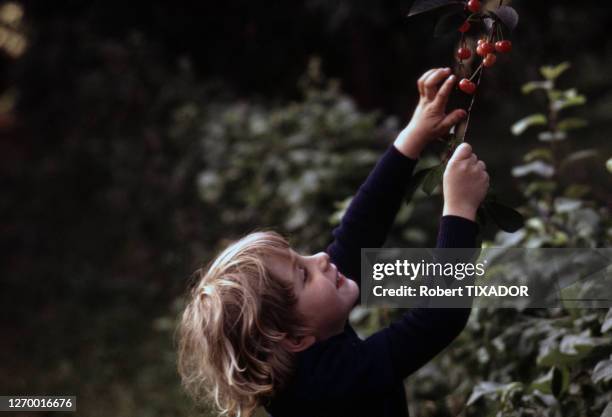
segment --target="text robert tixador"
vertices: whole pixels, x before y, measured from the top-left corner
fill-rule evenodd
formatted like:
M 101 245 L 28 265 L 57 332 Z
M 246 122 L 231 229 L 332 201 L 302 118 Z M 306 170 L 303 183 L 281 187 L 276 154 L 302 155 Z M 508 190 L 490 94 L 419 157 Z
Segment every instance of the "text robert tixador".
M 415 263 L 407 260 L 396 260 L 395 262 L 387 263 L 374 263 L 372 277 L 376 281 L 391 277 L 404 277 L 414 281 L 418 277 L 426 278 L 431 277 L 452 277 L 458 280 L 462 280 L 467 277 L 482 277 L 485 273 L 486 260 L 478 263 L 450 263 L 428 262 L 424 260 Z

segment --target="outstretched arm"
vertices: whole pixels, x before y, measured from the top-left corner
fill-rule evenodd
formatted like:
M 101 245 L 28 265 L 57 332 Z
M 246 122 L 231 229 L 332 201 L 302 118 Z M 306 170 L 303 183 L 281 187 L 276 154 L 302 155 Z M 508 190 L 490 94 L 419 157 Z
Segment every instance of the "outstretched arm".
M 319 345 L 321 350 L 312 351 L 317 363 L 329 375 L 339 376 L 331 386 L 325 385 L 317 395 L 330 401 L 336 401 L 340 398 L 357 398 L 361 396 L 384 395 L 397 387 L 399 382 L 428 362 L 448 345 L 463 330 L 470 312 L 469 308 L 417 308 L 409 311 L 400 319 L 366 339 L 362 343 Z M 476 159 L 467 143 L 458 147 L 446 168 L 443 187 L 445 203 L 444 214 L 440 221 L 437 244 L 438 248 L 475 248 L 478 228 L 474 221 L 476 210 L 488 189 L 488 178 L 484 164 Z M 472 252 L 468 250 L 460 253 Z
M 328 246 L 327 251 L 333 261 L 342 273 L 360 283 L 360 264 L 361 248 L 382 247 L 391 228 L 406 192 L 416 161 L 424 147 L 433 140 L 447 133 L 449 129 L 466 115 L 464 110 L 458 109 L 447 115 L 445 111 L 449 96 L 457 78 L 447 69 L 429 69 L 417 82 L 420 98 L 411 121 L 387 150 L 356 194 L 337 228 L 333 230 L 334 241 Z
M 470 313 L 470 308 L 416 308 L 405 314 L 401 319 L 367 339 L 365 343 L 370 353 L 386 358 L 388 368 L 394 375 L 393 379 L 403 379 L 426 363 L 452 342 L 464 328 Z M 484 162 L 478 160 L 468 144 L 462 144 L 456 150 L 448 164 L 444 176 L 444 198 L 445 202 L 444 213 L 440 223 L 437 248 L 475 248 L 478 228 L 474 221 L 477 209 L 484 197 L 488 188 L 489 180 Z

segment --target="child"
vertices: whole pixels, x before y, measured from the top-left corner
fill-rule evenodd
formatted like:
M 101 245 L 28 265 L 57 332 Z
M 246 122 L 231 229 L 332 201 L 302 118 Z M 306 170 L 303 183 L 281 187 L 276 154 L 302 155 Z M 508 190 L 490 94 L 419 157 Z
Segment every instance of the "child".
M 385 153 L 356 194 L 340 224 L 333 232 L 334 240 L 326 251 L 310 256 L 297 254 L 281 236 L 273 232 L 252 233 L 229 246 L 212 263 L 194 287 L 179 326 L 179 370 L 185 386 L 197 400 L 209 395 L 223 414 L 250 416 L 258 406 L 264 406 L 272 417 L 371 416 L 407 416 L 403 380 L 442 350 L 464 329 L 470 309 L 412 309 L 399 320 L 362 341 L 348 323 L 349 313 L 359 298 L 360 252 L 362 247 L 382 247 L 403 199 L 410 176 L 423 148 L 465 117 L 465 111 L 458 109 L 446 116 L 445 107 L 456 80 L 448 68 L 429 70 L 417 82 L 420 99 L 411 121 Z M 468 144 L 462 144 L 455 151 L 447 166 L 443 181 L 444 207 L 438 234 L 438 247 L 474 248 L 477 233 L 476 210 L 486 194 L 488 179 L 484 163 L 478 160 Z

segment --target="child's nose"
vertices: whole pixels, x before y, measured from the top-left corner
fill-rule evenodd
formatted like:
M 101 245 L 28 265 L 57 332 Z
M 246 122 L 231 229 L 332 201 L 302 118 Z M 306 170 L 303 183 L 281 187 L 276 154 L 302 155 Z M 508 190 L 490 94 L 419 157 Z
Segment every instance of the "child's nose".
M 320 253 L 316 255 L 319 257 L 319 261 L 322 268 L 325 270 L 329 267 L 330 263 L 330 258 L 328 254 L 324 252 L 320 252 Z

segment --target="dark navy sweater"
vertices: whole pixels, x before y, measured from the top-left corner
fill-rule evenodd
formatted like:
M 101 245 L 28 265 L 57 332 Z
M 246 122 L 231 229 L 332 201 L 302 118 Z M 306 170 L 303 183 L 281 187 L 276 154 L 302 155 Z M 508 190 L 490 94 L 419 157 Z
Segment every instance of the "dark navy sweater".
M 332 417 L 388 416 L 399 417 L 408 416 L 403 380 L 429 361 L 447 346 L 465 328 L 470 309 L 415 308 L 404 314 L 402 318 L 364 340 L 360 339 L 348 322 L 343 332 L 316 343 L 296 356 L 296 368 L 291 380 L 265 407 L 272 417 Z M 334 239 L 326 251 L 342 273 L 360 283 L 360 265 L 361 248 L 382 247 L 404 198 L 416 161 L 401 154 L 394 146 L 390 146 L 355 195 L 340 224 L 333 232 Z M 474 248 L 478 229 L 476 223 L 458 216 L 443 216 L 440 221 L 437 248 Z

